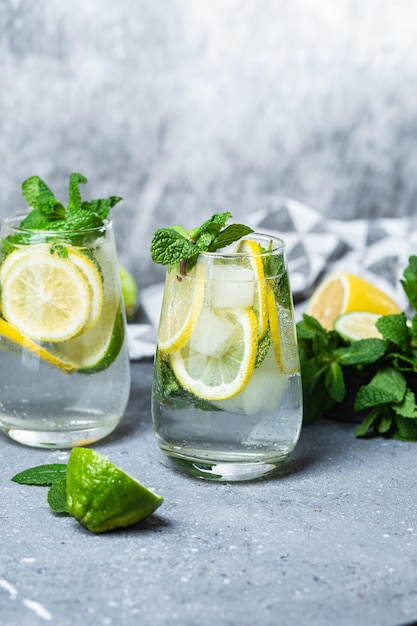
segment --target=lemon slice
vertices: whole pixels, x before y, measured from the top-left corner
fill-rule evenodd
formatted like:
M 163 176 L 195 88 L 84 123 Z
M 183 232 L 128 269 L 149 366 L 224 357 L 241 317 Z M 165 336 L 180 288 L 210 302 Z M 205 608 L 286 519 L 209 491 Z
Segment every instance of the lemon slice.
M 0 339 L 6 341 L 6 348 L 9 341 L 12 351 L 14 347 L 25 350 L 29 352 L 53 366 L 57 367 L 67 373 L 73 373 L 75 369 L 74 365 L 57 357 L 24 335 L 5 321 L 0 318 Z
M 367 338 L 382 338 L 382 335 L 376 327 L 376 322 L 382 315 L 365 312 L 352 312 L 341 315 L 334 323 L 334 329 L 346 340 L 351 342 Z
M 202 307 L 204 294 L 204 265 L 197 263 L 188 276 L 182 276 L 173 271 L 167 273 L 161 312 L 161 320 L 158 332 L 158 347 L 160 351 L 166 353 L 177 350 L 186 344 L 189 339 Z
M 111 530 L 118 527 L 125 527 L 135 524 L 151 515 L 163 502 L 163 497 L 149 489 L 98 453 L 90 449 L 79 447 L 72 450 L 68 461 L 66 473 L 66 503 L 69 514 L 73 516 L 86 528 L 92 532 L 99 533 Z
M 244 389 L 251 377 L 254 367 L 257 348 L 257 320 L 255 314 L 250 308 L 225 310 L 221 309 L 213 310 L 204 308 L 195 327 L 190 341 L 180 349 L 170 355 L 170 364 L 180 383 L 193 394 L 203 399 L 217 401 L 231 398 Z
M 264 337 L 268 328 L 268 317 L 266 299 L 266 287 L 264 270 L 260 247 L 258 243 L 252 240 L 242 240 L 235 246 L 234 253 L 244 253 L 248 255 L 248 263 L 253 272 L 255 284 L 255 288 L 253 308 L 257 318 L 258 324 L 258 335 L 259 339 Z
M 352 274 L 340 272 L 330 274 L 317 288 L 311 297 L 306 312 L 317 319 L 324 328 L 331 330 L 336 319 L 342 314 L 355 311 L 363 311 L 383 315 L 400 313 L 401 311 L 398 305 L 386 294 L 374 285 L 362 278 Z
M 68 259 L 80 270 L 89 286 L 91 304 L 89 317 L 85 325 L 82 329 L 82 333 L 93 327 L 97 322 L 101 314 L 104 297 L 103 283 L 99 272 L 95 264 L 88 258 L 85 255 L 81 254 L 73 248 L 68 248 Z
M 3 315 L 10 324 L 29 337 L 36 340 L 55 342 L 67 340 L 79 333 L 89 318 L 91 309 L 91 300 L 90 287 L 83 274 L 69 259 L 51 255 L 48 250 L 22 255 L 19 249 L 8 256 L 9 266 L 5 272 L 2 287 L 2 307 Z M 14 253 L 18 257 L 13 259 Z
M 267 302 L 270 333 L 276 360 L 279 368 L 285 375 L 292 375 L 299 369 L 299 360 L 295 333 L 295 329 L 291 312 L 276 304 L 272 286 L 268 285 L 266 298 Z

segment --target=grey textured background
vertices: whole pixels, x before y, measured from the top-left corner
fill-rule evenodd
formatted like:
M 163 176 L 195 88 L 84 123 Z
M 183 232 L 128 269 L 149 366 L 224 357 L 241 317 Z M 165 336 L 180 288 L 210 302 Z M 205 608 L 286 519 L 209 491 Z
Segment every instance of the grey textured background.
M 216 211 L 230 210 L 239 222 L 252 210 L 263 208 L 273 194 L 292 196 L 333 217 L 387 216 L 412 214 L 417 196 L 416 167 L 417 110 L 416 85 L 417 57 L 417 1 L 411 0 L 229 0 L 73 0 L 0 0 L 0 217 L 22 208 L 20 185 L 26 177 L 39 173 L 59 195 L 65 197 L 69 172 L 78 170 L 89 178 L 85 196 L 122 195 L 125 202 L 114 210 L 120 258 L 145 286 L 161 274 L 149 259 L 149 243 L 155 227 L 180 222 L 190 228 Z

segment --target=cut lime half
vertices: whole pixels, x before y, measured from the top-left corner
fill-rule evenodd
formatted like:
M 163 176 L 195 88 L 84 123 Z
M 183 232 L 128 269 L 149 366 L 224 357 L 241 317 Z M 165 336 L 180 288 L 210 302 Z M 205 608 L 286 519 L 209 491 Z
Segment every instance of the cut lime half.
M 67 504 L 68 512 L 76 518 L 85 528 L 95 533 L 101 533 L 119 527 L 125 527 L 137 523 L 152 514 L 163 502 L 162 496 L 158 495 L 127 474 L 104 457 L 93 450 L 85 448 L 74 448 L 69 458 L 66 476 Z

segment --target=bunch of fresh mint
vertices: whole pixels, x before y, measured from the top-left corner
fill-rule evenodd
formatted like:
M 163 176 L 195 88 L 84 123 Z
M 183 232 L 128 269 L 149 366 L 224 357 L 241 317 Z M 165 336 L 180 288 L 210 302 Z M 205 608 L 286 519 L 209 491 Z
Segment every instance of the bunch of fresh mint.
M 297 325 L 297 330 L 303 387 L 304 405 L 304 423 L 310 422 L 323 415 L 345 417 L 355 415 L 360 422 L 355 432 L 358 437 L 375 434 L 408 441 L 417 441 L 417 408 L 416 404 L 417 380 L 417 313 L 410 320 L 402 313 L 380 317 L 376 325 L 383 338 L 370 338 L 348 343 L 335 331 L 326 331 L 315 318 L 305 315 Z M 417 312 L 417 256 L 411 256 L 401 282 L 413 310 Z

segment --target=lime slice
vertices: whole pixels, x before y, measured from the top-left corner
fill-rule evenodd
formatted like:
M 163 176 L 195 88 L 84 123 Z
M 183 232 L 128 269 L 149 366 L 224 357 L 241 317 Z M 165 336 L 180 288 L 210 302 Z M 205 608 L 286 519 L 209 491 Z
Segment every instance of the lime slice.
M 351 342 L 367 338 L 382 338 L 382 335 L 376 327 L 376 322 L 382 315 L 365 312 L 350 312 L 342 315 L 338 317 L 334 324 L 334 329 L 347 341 Z
M 268 328 L 268 319 L 266 299 L 266 285 L 263 264 L 261 254 L 261 249 L 258 243 L 252 240 L 242 240 L 235 246 L 234 253 L 244 253 L 248 255 L 248 264 L 252 270 L 255 288 L 254 297 L 253 308 L 257 318 L 258 324 L 258 335 L 259 339 L 264 337 Z
M 83 274 L 69 259 L 50 254 L 48 250 L 31 252 L 29 245 L 27 254 L 22 256 L 22 250 L 11 253 L 8 258 L 8 269 L 4 273 L 4 279 L 2 285 L 2 307 L 3 315 L 10 324 L 29 337 L 36 340 L 54 342 L 66 341 L 80 332 L 89 318 L 91 309 L 91 298 L 89 285 Z
M 93 532 L 100 533 L 119 527 L 125 527 L 137 523 L 152 514 L 163 503 L 163 498 L 147 488 L 101 455 L 91 449 L 83 448 L 74 448 L 71 452 L 68 463 L 66 476 L 67 504 L 68 512 L 76 518 L 84 527 Z
M 86 374 L 96 373 L 109 367 L 115 360 L 119 354 L 125 338 L 125 325 L 120 303 L 108 301 L 103 308 L 101 317 L 92 329 L 66 342 L 55 345 L 55 354 L 65 361 L 71 363 L 78 372 Z
M 193 394 L 203 399 L 217 401 L 230 398 L 238 394 L 247 384 L 253 372 L 258 344 L 257 337 L 257 319 L 252 309 L 217 309 L 213 310 L 205 308 L 201 313 L 189 342 L 184 347 L 170 355 L 171 366 L 180 383 Z
M 39 358 L 60 369 L 67 373 L 72 373 L 76 369 L 73 364 L 59 358 L 24 335 L 19 331 L 0 318 L 0 347 L 4 340 L 6 344 L 4 347 L 12 352 L 26 350 Z
M 202 306 L 204 293 L 204 268 L 202 264 L 197 263 L 188 276 L 184 277 L 174 271 L 168 272 L 166 277 L 161 314 L 161 320 L 158 332 L 158 347 L 161 352 L 167 353 L 177 350 L 186 344 L 191 335 L 194 326 L 198 318 Z

